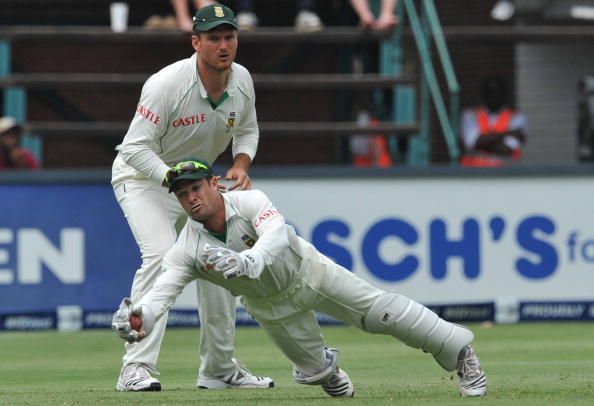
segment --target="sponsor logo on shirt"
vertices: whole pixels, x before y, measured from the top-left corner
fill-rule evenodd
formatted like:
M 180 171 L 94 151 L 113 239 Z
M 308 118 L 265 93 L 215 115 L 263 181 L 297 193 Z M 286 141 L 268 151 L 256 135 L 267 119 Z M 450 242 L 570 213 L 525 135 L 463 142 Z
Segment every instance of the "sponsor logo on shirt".
M 175 119 L 172 123 L 172 126 L 176 128 L 181 126 L 183 127 L 197 124 L 202 123 L 206 121 L 206 114 L 204 113 L 199 113 L 188 117 Z
M 259 227 L 263 222 L 275 216 L 280 214 L 277 210 L 273 209 L 268 209 L 270 210 L 267 210 L 261 214 L 259 216 L 255 221 L 254 224 L 255 228 Z
M 136 112 L 140 114 L 141 116 L 155 124 L 159 124 L 159 123 L 161 119 L 158 115 L 145 107 L 141 105 L 138 105 L 137 108 Z

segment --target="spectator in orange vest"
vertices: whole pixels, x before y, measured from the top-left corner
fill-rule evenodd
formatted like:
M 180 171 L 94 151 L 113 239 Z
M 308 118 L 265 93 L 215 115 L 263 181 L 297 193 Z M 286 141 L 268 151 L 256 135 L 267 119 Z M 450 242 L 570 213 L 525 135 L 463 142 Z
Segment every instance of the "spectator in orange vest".
M 379 134 L 367 135 L 359 134 L 351 135 L 350 142 L 350 146 L 353 163 L 356 167 L 390 167 L 393 163 L 390 155 L 388 142 L 384 134 Z M 362 128 L 375 127 L 379 126 L 379 120 L 371 115 L 365 110 L 360 110 L 357 119 L 358 126 Z
M 460 163 L 465 166 L 500 166 L 506 163 L 521 159 L 523 146 L 526 140 L 528 123 L 525 115 L 509 107 L 507 87 L 503 78 L 499 76 L 490 76 L 485 78 L 481 86 L 481 105 L 472 109 L 465 110 L 462 117 L 461 130 L 461 135 L 464 152 Z

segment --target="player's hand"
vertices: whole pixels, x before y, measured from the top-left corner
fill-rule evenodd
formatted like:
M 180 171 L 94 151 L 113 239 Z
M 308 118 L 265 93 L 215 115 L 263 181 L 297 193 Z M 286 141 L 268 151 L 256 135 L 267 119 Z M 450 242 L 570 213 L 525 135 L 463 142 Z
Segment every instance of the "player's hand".
M 124 298 L 121 303 L 118 309 L 114 314 L 112 318 L 112 328 L 119 337 L 130 343 L 136 342 L 144 337 L 139 337 L 139 332 L 133 329 L 132 328 L 130 321 L 132 314 L 132 301 L 128 298 Z
M 206 257 L 206 262 L 207 269 L 213 269 L 218 272 L 222 272 L 224 277 L 228 279 L 238 276 L 240 259 L 238 253 L 229 249 L 217 246 L 206 245 L 204 249 L 204 253 Z
M 225 178 L 227 180 L 234 180 L 235 182 L 231 187 L 230 185 L 229 190 L 247 190 L 251 188 L 251 180 L 247 172 L 244 168 L 238 167 L 231 167 L 227 172 Z
M 219 181 L 221 178 L 221 176 L 215 176 L 213 177 L 216 183 L 217 189 L 219 192 L 223 193 L 227 191 L 227 187 L 221 183 L 219 183 Z
M 166 173 L 164 178 L 162 182 L 162 186 L 168 188 L 170 187 L 170 180 L 174 178 L 173 177 L 175 173 L 173 170 L 173 168 L 170 168 Z
M 119 337 L 130 343 L 141 341 L 151 332 L 155 322 L 155 318 L 153 313 L 148 307 L 140 305 L 133 305 L 129 298 L 124 298 L 121 303 L 118 309 L 114 314 L 112 320 L 112 328 Z
M 264 268 L 264 261 L 260 253 L 254 250 L 247 250 L 240 253 L 222 247 L 210 246 L 205 249 L 207 256 L 206 264 L 212 266 L 215 271 L 222 272 L 224 277 L 228 279 L 239 276 L 245 276 L 251 279 L 258 279 Z

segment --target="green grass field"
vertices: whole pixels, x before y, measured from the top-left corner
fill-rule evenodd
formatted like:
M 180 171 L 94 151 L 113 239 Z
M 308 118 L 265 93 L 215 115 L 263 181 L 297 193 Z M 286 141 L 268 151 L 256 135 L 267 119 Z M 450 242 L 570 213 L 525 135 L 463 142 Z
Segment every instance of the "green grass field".
M 456 390 L 457 377 L 441 369 L 429 355 L 405 346 L 388 337 L 370 335 L 348 327 L 325 327 L 324 331 L 329 345 L 338 347 L 341 351 L 341 367 L 347 370 L 356 388 L 355 398 L 347 401 L 351 404 L 374 404 L 437 405 L 466 403 L 535 405 L 594 404 L 594 323 L 573 323 L 569 324 L 528 324 L 487 327 L 470 325 L 476 336 L 474 345 L 488 375 L 489 389 L 486 398 L 462 399 Z M 238 390 L 208 391 L 195 389 L 198 363 L 198 332 L 193 329 L 169 329 L 166 335 L 159 361 L 163 391 L 150 393 L 117 393 L 115 388 L 123 347 L 122 343 L 111 331 L 87 331 L 76 333 L 45 332 L 41 333 L 0 333 L 0 405 L 116 405 L 127 404 L 174 405 L 194 403 L 243 404 L 320 404 L 345 400 L 331 399 L 319 387 L 298 385 L 292 382 L 290 364 L 258 327 L 237 329 L 236 355 L 255 372 L 273 377 L 277 386 L 269 390 Z

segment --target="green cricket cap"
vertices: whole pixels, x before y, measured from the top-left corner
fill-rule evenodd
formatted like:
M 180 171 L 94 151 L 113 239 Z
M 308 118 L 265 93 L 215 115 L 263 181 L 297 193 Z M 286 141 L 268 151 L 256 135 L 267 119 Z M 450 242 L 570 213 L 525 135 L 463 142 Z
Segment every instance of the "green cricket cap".
M 218 3 L 214 3 L 203 7 L 198 11 L 194 17 L 193 32 L 198 33 L 209 31 L 218 26 L 224 24 L 228 24 L 238 31 L 239 27 L 234 14 L 230 8 Z
M 170 193 L 174 190 L 174 186 L 178 181 L 185 180 L 198 180 L 213 177 L 214 173 L 211 167 L 207 162 L 197 159 L 193 159 L 189 160 L 185 160 L 178 163 L 168 171 L 166 178 Z

